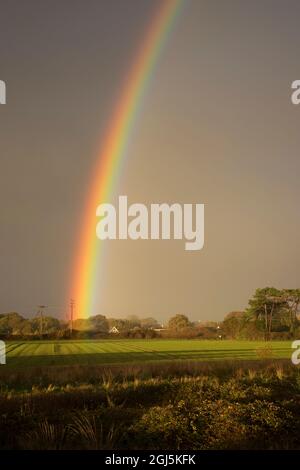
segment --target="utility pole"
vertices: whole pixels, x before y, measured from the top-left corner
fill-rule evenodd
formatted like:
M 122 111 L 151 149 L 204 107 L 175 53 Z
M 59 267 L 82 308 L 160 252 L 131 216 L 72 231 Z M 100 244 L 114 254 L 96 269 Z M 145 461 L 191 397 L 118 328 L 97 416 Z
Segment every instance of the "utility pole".
M 43 324 L 44 310 L 48 307 L 44 305 L 39 305 L 38 308 L 37 316 L 39 317 L 39 326 L 40 336 L 42 339 L 43 331 Z
M 74 299 L 71 299 L 70 302 L 70 335 L 72 338 L 73 326 L 73 318 L 75 303 Z

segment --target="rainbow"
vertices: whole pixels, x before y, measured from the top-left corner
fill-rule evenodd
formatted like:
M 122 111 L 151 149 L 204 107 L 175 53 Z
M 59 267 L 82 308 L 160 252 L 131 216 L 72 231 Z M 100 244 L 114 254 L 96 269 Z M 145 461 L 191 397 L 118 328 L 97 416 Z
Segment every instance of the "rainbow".
M 68 299 L 74 298 L 76 305 L 76 317 L 85 318 L 96 312 L 92 312 L 93 297 L 97 286 L 97 267 L 100 262 L 100 256 L 103 251 L 101 242 L 96 236 L 96 207 L 103 202 L 109 202 L 113 194 L 126 153 L 130 138 L 147 88 L 162 50 L 177 17 L 183 5 L 184 0 L 161 0 L 159 6 L 152 19 L 125 82 L 117 105 L 104 138 L 96 165 L 92 173 L 92 181 L 89 186 L 89 190 L 86 207 L 81 225 L 81 229 L 75 262 L 72 270 L 71 283 Z

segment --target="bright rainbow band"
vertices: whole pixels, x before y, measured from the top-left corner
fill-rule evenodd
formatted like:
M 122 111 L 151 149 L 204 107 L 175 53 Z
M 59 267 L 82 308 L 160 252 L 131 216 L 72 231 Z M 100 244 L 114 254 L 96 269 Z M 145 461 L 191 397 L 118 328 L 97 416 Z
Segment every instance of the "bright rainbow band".
M 93 312 L 93 301 L 97 287 L 98 278 L 97 273 L 97 267 L 101 261 L 101 254 L 103 250 L 103 243 L 96 236 L 96 207 L 103 202 L 109 202 L 114 194 L 120 172 L 126 153 L 130 137 L 134 127 L 143 98 L 165 43 L 185 0 L 161 0 L 159 7 L 150 23 L 147 31 L 123 87 L 120 100 L 115 110 L 103 140 L 103 144 L 93 172 L 85 211 L 82 223 L 83 229 L 80 234 L 75 264 L 72 268 L 71 283 L 68 300 L 74 297 L 76 304 L 75 316 L 81 319 L 100 312 Z

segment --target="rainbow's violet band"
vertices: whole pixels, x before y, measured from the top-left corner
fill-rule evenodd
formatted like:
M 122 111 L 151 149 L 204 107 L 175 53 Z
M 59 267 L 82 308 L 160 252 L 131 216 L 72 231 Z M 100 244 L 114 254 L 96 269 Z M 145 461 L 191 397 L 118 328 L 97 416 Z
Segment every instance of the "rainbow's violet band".
M 76 317 L 85 318 L 93 314 L 93 300 L 97 287 L 97 267 L 101 261 L 100 257 L 103 250 L 101 241 L 97 239 L 95 230 L 96 222 L 96 209 L 99 204 L 110 201 L 114 193 L 121 166 L 125 157 L 128 144 L 140 107 L 150 79 L 153 75 L 160 54 L 177 17 L 183 6 L 184 0 L 161 0 L 157 11 L 151 20 L 143 41 L 124 84 L 121 96 L 107 129 L 95 168 L 92 173 L 92 179 L 82 222 L 82 230 L 79 236 L 75 263 L 72 267 L 71 284 L 69 292 L 69 298 L 74 298 L 76 302 Z

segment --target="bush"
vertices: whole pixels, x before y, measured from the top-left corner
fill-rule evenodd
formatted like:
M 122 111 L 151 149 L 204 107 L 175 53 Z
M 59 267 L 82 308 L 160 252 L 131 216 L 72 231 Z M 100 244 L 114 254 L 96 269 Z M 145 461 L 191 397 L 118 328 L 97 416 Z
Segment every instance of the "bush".
M 0 415 L 2 420 L 0 449 L 172 449 L 176 450 L 249 449 L 300 449 L 300 375 L 298 369 L 280 361 L 275 367 L 273 360 L 262 367 L 262 361 L 248 363 L 244 361 L 238 365 L 225 363 L 206 366 L 193 362 L 193 368 L 166 365 L 147 365 L 129 368 L 108 369 L 92 366 L 88 368 L 40 368 L 2 372 L 0 399 Z
M 181 400 L 174 404 L 170 404 L 164 407 L 153 407 L 143 415 L 139 422 L 134 425 L 131 430 L 134 434 L 133 439 L 139 444 L 139 448 L 160 449 L 191 449 L 195 450 L 212 449 L 230 449 L 269 448 L 273 442 L 287 434 L 288 430 L 293 428 L 292 414 L 277 404 L 263 400 L 257 399 L 250 403 L 231 402 L 223 399 L 216 400 L 187 397 L 185 400 Z

